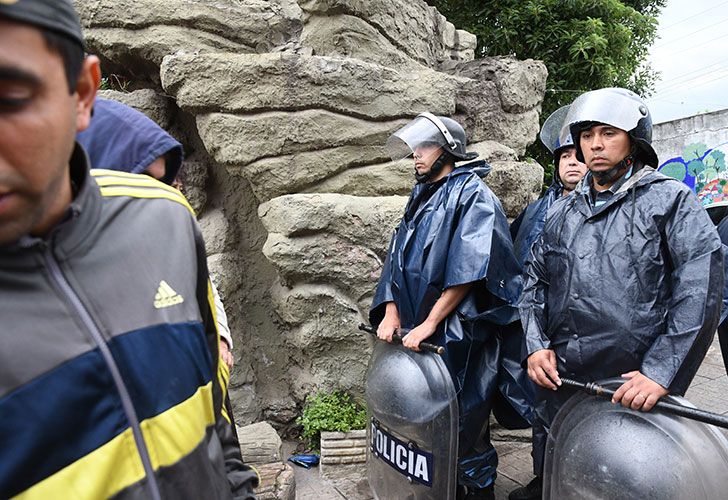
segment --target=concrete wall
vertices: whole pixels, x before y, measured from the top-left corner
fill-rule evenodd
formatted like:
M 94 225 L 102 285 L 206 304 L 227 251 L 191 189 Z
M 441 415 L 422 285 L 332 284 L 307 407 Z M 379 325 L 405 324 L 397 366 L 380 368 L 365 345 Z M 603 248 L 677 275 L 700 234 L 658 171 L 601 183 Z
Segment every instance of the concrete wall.
M 728 109 L 699 115 L 654 125 L 653 144 L 660 162 L 659 170 L 666 175 L 676 178 L 691 187 L 701 200 L 704 206 L 711 206 L 715 204 L 723 204 L 728 198 L 728 169 L 726 163 L 726 155 L 728 155 Z
M 685 148 L 692 144 L 701 143 L 710 148 L 714 148 L 728 141 L 728 109 L 697 115 L 691 117 L 655 124 L 653 132 L 653 145 L 658 155 L 661 165 L 674 158 L 684 157 Z

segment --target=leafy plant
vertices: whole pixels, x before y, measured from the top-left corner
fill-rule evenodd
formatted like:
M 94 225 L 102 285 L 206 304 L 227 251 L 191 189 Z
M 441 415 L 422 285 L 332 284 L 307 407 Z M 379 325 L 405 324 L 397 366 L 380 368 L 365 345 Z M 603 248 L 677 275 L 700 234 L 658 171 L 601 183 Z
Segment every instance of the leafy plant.
M 120 75 L 115 74 L 111 74 L 102 78 L 100 84 L 99 90 L 114 90 L 126 93 L 130 92 L 129 87 L 130 83 L 128 79 Z
M 559 107 L 570 103 L 584 91 L 613 86 L 625 87 L 647 97 L 653 89 L 656 75 L 647 62 L 648 51 L 656 36 L 657 16 L 667 0 L 426 0 L 434 6 L 458 28 L 468 30 L 479 38 L 475 57 L 507 55 L 522 59 L 534 58 L 543 61 L 548 70 L 547 90 L 542 108 L 541 123 Z M 536 158 L 547 171 L 547 185 L 554 167 L 551 156 L 538 141 L 527 150 L 527 154 Z
M 297 418 L 297 423 L 303 426 L 302 437 L 308 441 L 310 448 L 315 449 L 319 448 L 320 437 L 321 431 L 332 431 L 347 432 L 351 430 L 364 428 L 366 423 L 366 410 L 349 395 L 341 392 L 337 391 L 329 393 L 321 392 L 307 397 L 301 417 Z

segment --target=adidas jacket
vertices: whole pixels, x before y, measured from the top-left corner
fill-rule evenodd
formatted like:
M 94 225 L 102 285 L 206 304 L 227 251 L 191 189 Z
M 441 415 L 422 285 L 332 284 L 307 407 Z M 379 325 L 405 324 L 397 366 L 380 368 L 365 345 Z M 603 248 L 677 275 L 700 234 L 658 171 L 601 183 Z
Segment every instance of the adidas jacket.
M 179 192 L 148 177 L 109 171 L 88 171 L 84 151 L 77 146 L 71 161 L 71 174 L 79 189 L 67 218 L 44 239 L 25 237 L 11 245 L 0 247 L 0 498 L 44 499 L 55 498 L 92 499 L 250 499 L 258 476 L 243 464 L 227 408 L 227 366 L 217 361 L 218 342 L 203 243 L 190 207 Z

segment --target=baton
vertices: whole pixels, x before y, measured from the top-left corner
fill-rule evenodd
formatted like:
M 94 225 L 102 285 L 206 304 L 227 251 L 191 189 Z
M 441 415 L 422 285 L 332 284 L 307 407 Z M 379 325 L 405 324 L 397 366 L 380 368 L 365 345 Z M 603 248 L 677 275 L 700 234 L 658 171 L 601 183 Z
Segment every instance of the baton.
M 444 354 L 444 347 L 425 342 L 420 342 L 419 347 L 422 350 L 431 352 L 440 355 Z M 398 328 L 395 332 L 392 337 L 393 342 L 400 344 L 402 343 L 402 337 L 407 334 L 410 330 Z M 372 334 L 376 337 L 376 330 L 370 326 L 363 323 L 359 325 L 359 330 Z
M 666 413 L 680 416 L 726 429 L 728 429 L 728 417 L 702 410 L 664 401 L 658 400 L 654 407 L 662 410 Z M 591 395 L 610 399 L 615 394 L 616 390 L 611 390 L 592 382 L 586 383 L 582 383 L 571 379 L 561 378 L 562 386 L 578 389 Z

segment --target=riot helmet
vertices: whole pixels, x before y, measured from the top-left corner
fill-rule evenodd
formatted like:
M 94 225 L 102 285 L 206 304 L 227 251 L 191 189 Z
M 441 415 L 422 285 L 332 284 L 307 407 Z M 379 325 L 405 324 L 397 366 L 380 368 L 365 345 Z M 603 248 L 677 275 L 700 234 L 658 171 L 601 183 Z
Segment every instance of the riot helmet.
M 560 133 L 569 110 L 570 106 L 566 105 L 553 112 L 546 120 L 541 128 L 540 137 L 541 141 L 544 145 L 553 155 L 554 173 L 554 184 L 562 188 L 566 191 L 572 191 L 576 184 L 583 176 L 586 170 L 583 162 L 579 162 L 579 175 L 578 180 L 573 179 L 573 175 L 571 175 L 569 180 L 562 178 L 561 165 L 562 159 L 562 155 L 565 151 L 576 149 L 570 133 L 565 134 L 562 139 Z M 570 169 L 571 161 L 570 157 L 565 165 L 567 172 L 574 172 L 573 165 Z
M 563 138 L 561 136 L 561 129 L 565 123 L 565 119 L 568 113 L 570 106 L 566 105 L 553 112 L 546 120 L 541 128 L 540 139 L 546 148 L 553 154 L 555 165 L 558 166 L 558 159 L 562 151 L 569 147 L 574 147 L 574 143 L 570 133 L 565 134 Z
M 423 157 L 434 161 L 429 171 L 422 175 L 414 172 L 418 182 L 425 182 L 438 174 L 447 163 L 463 160 L 472 160 L 479 155 L 474 152 L 466 152 L 466 137 L 465 132 L 461 125 L 451 118 L 436 116 L 430 113 L 421 113 L 412 121 L 397 131 L 388 138 L 386 145 L 387 151 L 393 161 L 397 161 L 410 156 L 414 156 L 416 160 Z M 438 153 L 437 158 L 432 157 Z
M 560 137 L 563 143 L 569 134 L 573 137 L 579 161 L 585 162 L 579 139 L 581 132 L 595 125 L 608 125 L 622 130 L 628 133 L 633 143 L 632 153 L 625 159 L 624 163 L 629 166 L 634 158 L 638 158 L 646 165 L 658 167 L 658 158 L 651 144 L 652 134 L 652 119 L 648 108 L 643 100 L 634 92 L 621 88 L 605 88 L 583 93 L 572 103 L 561 131 Z

